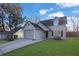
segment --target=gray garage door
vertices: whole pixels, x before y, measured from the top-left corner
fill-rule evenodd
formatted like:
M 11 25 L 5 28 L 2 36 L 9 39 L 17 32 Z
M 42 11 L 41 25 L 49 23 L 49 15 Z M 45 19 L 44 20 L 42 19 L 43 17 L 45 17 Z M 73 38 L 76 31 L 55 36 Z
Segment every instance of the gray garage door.
M 31 39 L 35 38 L 34 37 L 34 30 L 25 30 L 24 33 L 24 38 Z

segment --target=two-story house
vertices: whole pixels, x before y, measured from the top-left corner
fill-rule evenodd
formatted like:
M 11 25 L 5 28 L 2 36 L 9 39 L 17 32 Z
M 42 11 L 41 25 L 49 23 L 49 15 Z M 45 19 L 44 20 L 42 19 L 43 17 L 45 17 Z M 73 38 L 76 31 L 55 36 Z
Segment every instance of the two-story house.
M 28 21 L 28 24 L 27 22 L 23 28 L 24 32 L 24 38 L 31 39 L 40 39 L 53 38 L 56 36 L 58 36 L 62 38 L 62 39 L 66 39 L 66 28 L 67 18 L 65 17 L 55 17 L 57 18 L 46 20 L 40 21 L 37 23 L 35 23 Z

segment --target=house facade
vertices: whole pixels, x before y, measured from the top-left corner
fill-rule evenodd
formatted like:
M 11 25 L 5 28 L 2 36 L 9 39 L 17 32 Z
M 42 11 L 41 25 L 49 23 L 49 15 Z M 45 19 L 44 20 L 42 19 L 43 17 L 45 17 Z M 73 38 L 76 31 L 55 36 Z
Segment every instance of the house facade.
M 42 39 L 53 38 L 57 36 L 63 38 L 61 39 L 66 39 L 66 30 L 67 18 L 65 17 L 57 17 L 53 19 L 51 19 L 40 21 L 36 23 L 31 22 L 29 21 L 21 28 L 17 28 L 17 29 L 10 32 L 11 31 L 1 32 L 0 33 L 0 39 L 6 39 L 8 34 L 12 34 L 11 33 L 14 35 L 18 35 L 18 38 L 31 39 Z
M 30 39 L 40 39 L 53 38 L 56 36 L 63 38 L 61 39 L 66 39 L 66 30 L 67 18 L 65 17 L 55 17 L 57 18 L 46 20 L 40 21 L 37 23 L 35 23 L 28 21 L 27 25 L 26 23 L 25 26 L 23 28 L 24 32 L 23 30 L 24 33 L 23 36 L 25 37 L 23 38 Z

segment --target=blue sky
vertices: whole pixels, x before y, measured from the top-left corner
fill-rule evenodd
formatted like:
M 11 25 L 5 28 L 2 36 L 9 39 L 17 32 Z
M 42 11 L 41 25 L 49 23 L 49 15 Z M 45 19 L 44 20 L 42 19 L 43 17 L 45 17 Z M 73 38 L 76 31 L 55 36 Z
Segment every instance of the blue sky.
M 40 17 L 42 19 L 47 19 L 52 18 L 58 16 L 56 17 L 68 16 L 79 15 L 78 12 L 79 14 L 79 4 L 75 3 L 22 3 L 21 5 L 23 8 L 23 15 L 29 17 L 33 16 Z

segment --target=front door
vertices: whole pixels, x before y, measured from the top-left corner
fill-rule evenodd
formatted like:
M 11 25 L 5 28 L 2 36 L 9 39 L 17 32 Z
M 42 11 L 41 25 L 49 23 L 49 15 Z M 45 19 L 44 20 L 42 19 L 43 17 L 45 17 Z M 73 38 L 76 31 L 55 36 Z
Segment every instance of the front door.
M 46 31 L 46 38 L 48 38 L 48 31 Z

